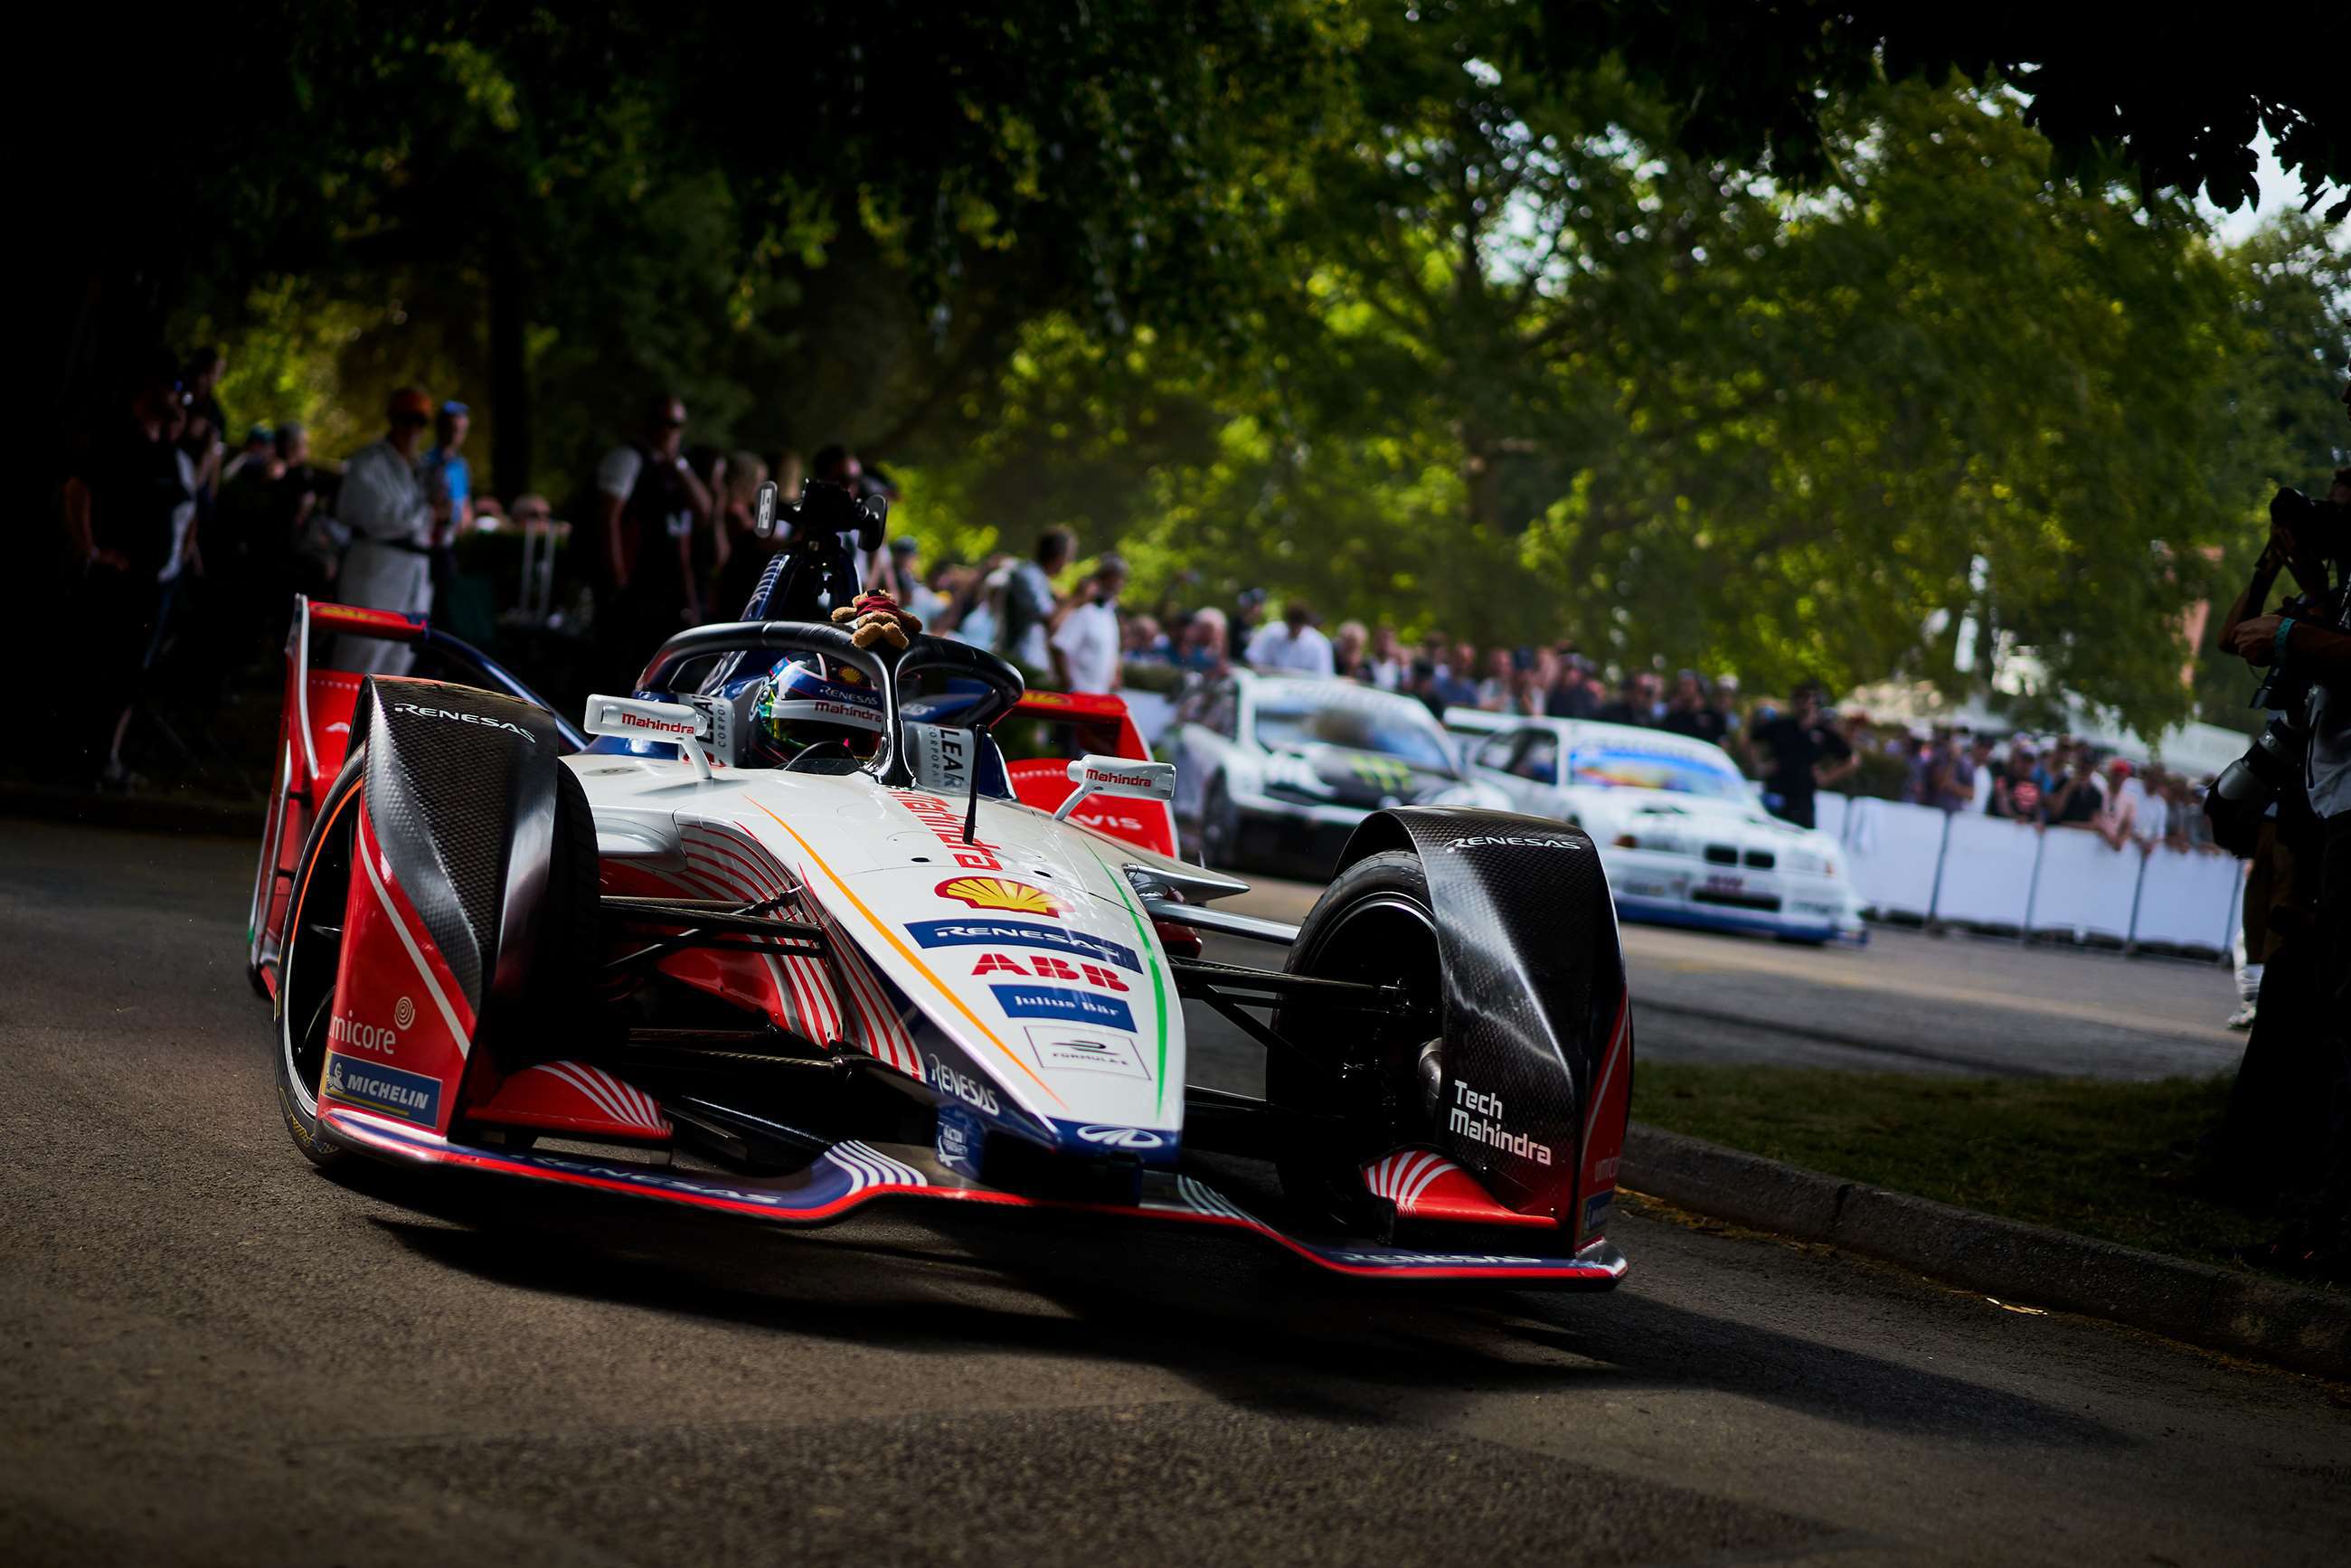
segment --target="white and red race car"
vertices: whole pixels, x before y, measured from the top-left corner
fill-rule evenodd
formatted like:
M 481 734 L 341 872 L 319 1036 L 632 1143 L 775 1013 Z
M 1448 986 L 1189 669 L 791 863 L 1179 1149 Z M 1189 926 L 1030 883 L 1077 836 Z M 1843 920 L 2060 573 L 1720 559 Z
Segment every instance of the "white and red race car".
M 285 1123 L 307 1156 L 451 1166 L 793 1224 L 830 1222 L 879 1198 L 1066 1209 L 1242 1230 L 1341 1274 L 1607 1288 L 1625 1268 L 1605 1234 L 1626 1118 L 1633 1051 L 1623 967 L 1604 874 L 1588 837 L 1565 825 L 1489 811 L 1416 807 L 1374 813 L 1348 844 L 1319 904 L 1296 928 L 1214 908 L 1245 884 L 1175 858 L 1170 783 L 1116 700 L 1025 692 L 1018 672 L 986 652 L 918 634 L 902 650 L 817 621 L 743 621 L 681 632 L 652 657 L 630 697 L 593 697 L 575 727 L 492 663 L 413 617 L 298 603 L 289 649 L 280 774 L 255 888 L 248 961 L 271 1006 L 271 1050 Z M 772 750 L 782 672 L 820 668 L 855 691 L 870 743 Z M 1269 1052 L 1263 1100 L 1187 1083 L 1186 1005 L 1230 1017 Z M 351 675 L 314 661 L 314 632 L 401 641 L 464 681 Z M 1263 943 L 1283 960 L 1263 969 L 1202 959 L 1203 931 Z

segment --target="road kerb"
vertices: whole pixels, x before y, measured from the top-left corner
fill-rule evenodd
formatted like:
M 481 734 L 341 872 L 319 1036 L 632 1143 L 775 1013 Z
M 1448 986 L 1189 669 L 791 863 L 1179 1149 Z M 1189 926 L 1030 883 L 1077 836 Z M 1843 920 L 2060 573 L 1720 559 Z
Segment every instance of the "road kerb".
M 1626 1139 L 1621 1184 L 1700 1214 L 1792 1238 L 1830 1244 L 2001 1300 L 2108 1319 L 2182 1341 L 2331 1377 L 2351 1377 L 2351 1295 L 2303 1287 L 1993 1217 L 1829 1176 L 1635 1123 Z

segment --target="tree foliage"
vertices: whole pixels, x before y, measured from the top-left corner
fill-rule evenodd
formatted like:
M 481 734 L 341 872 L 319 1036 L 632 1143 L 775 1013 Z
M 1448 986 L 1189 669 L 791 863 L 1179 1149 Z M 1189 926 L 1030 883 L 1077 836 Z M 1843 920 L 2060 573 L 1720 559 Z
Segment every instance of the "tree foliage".
M 2201 31 L 2102 28 L 2062 11 L 1724 0 L 1423 0 L 1409 7 L 1317 0 L 1025 0 L 961 12 L 912 4 L 554 8 L 523 0 L 419 0 L 392 13 L 347 0 L 256 0 L 183 35 L 69 42 L 125 104 L 199 104 L 167 129 L 129 113 L 73 140 L 58 204 L 60 420 L 88 428 L 129 361 L 166 338 L 230 338 L 232 413 L 310 415 L 330 454 L 366 434 L 385 390 L 413 378 L 474 402 L 495 488 L 571 491 L 655 388 L 687 397 L 696 439 L 770 451 L 843 439 L 909 465 L 906 517 L 936 546 L 972 553 L 1065 521 L 1134 557 L 1141 586 L 1264 584 L 1326 609 L 1500 640 L 1570 634 L 1604 656 L 1734 665 L 1756 682 L 1917 675 L 1963 686 L 1949 631 L 1964 614 L 2059 682 L 2155 723 L 2184 709 L 2178 646 L 2148 632 L 2227 584 L 2273 480 L 2306 476 L 2313 392 L 2344 346 L 2343 236 L 2312 218 L 2274 228 L 2244 256 L 2219 253 L 2179 192 L 2241 198 L 2257 128 L 2305 175 L 2342 173 L 2341 98 L 2322 90 L 2338 12 L 2263 24 L 2265 53 Z

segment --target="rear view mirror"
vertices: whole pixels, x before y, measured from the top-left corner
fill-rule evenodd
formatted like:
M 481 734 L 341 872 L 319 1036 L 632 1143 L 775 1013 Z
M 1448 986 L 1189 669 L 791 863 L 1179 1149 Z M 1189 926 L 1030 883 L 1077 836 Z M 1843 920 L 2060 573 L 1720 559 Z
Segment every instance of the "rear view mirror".
M 691 706 L 592 694 L 587 702 L 582 728 L 590 736 L 674 743 L 695 765 L 698 779 L 708 782 L 712 776 L 704 743 L 712 734 L 711 717 L 705 711 Z
M 776 531 L 778 499 L 778 488 L 774 481 L 762 482 L 755 494 L 753 528 L 755 535 L 763 539 L 772 538 Z
M 1094 794 L 1159 800 L 1172 800 L 1176 773 L 1173 764 L 1093 754 L 1070 763 L 1067 775 L 1076 786 L 1054 813 L 1055 821 L 1065 820 L 1082 800 Z

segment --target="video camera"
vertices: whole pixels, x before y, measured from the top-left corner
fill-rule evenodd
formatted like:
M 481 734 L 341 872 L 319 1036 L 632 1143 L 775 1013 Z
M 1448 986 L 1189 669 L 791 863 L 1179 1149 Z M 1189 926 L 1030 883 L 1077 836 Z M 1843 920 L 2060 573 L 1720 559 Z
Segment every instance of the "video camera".
M 2275 713 L 2245 755 L 2221 771 L 2208 792 L 2205 808 L 2217 844 L 2240 856 L 2252 854 L 2261 823 L 2273 804 L 2289 812 L 2301 791 L 2310 734 L 2307 726 L 2311 678 L 2307 671 L 2273 664 L 2267 669 L 2249 705 Z M 2290 487 L 2278 492 L 2270 507 L 2273 521 L 2301 540 L 2328 539 L 2338 559 L 2351 540 L 2351 507 L 2337 502 L 2314 500 Z M 2278 612 L 2304 622 L 2351 632 L 2351 594 L 2340 582 L 2329 592 L 2322 583 L 2285 601 Z M 2297 577 L 2313 567 L 2297 567 Z
M 852 602 L 861 590 L 856 570 L 856 553 L 878 551 L 885 538 L 888 499 L 878 494 L 862 496 L 840 485 L 814 479 L 806 481 L 796 502 L 783 503 L 773 481 L 760 486 L 754 502 L 753 531 L 761 538 L 773 538 L 780 529 L 789 529 L 784 545 L 771 560 L 743 614 L 744 621 L 824 620 L 831 609 Z

